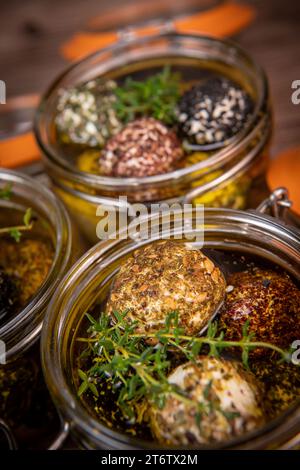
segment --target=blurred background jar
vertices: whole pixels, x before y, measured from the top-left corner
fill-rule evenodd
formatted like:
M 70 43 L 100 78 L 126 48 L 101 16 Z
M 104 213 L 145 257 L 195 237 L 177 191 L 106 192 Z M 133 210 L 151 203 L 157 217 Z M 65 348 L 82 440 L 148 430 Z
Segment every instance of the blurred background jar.
M 1 306 L 0 336 L 2 348 L 0 371 L 0 407 L 1 419 L 13 430 L 20 446 L 42 445 L 45 438 L 57 424 L 57 417 L 51 404 L 41 373 L 39 349 L 39 339 L 46 308 L 62 277 L 83 250 L 78 238 L 74 236 L 69 216 L 61 202 L 48 190 L 35 180 L 17 173 L 0 169 L 0 255 L 0 262 L 2 278 L 16 287 L 17 302 L 13 304 L 6 315 Z M 17 229 L 11 229 L 9 234 L 4 233 L 7 227 L 16 227 L 29 207 L 31 211 L 32 229 L 18 233 Z

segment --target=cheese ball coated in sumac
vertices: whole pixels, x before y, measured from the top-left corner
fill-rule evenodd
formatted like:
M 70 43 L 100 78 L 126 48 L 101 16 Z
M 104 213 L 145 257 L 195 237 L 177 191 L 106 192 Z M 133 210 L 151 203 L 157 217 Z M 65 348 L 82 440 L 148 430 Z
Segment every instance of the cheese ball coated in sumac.
M 183 150 L 179 141 L 175 133 L 159 121 L 150 117 L 145 117 L 129 123 L 118 133 L 109 139 L 104 148 L 99 160 L 100 173 L 107 176 L 122 177 L 143 177 L 156 175 L 166 173 L 175 169 L 176 164 L 183 156 Z
M 249 323 L 249 332 L 254 333 L 256 340 L 271 343 L 287 350 L 293 341 L 300 338 L 300 291 L 287 274 L 269 270 L 255 269 L 257 270 L 235 273 L 228 280 L 228 285 L 233 286 L 233 290 L 227 293 L 226 300 L 220 312 L 220 328 L 224 330 L 226 339 L 235 340 L 241 339 L 243 326 L 248 319 Z M 259 348 L 251 352 L 253 356 L 269 355 L 271 350 Z
M 172 372 L 168 378 L 169 383 L 175 385 L 179 391 L 184 392 L 184 396 L 196 404 L 185 403 L 172 394 L 167 395 L 165 403 L 162 409 L 152 404 L 149 409 L 149 419 L 152 433 L 159 442 L 165 445 L 189 445 L 206 444 L 225 441 L 251 431 L 265 423 L 265 415 L 262 406 L 263 388 L 251 373 L 245 371 L 241 364 L 211 357 L 200 356 L 196 364 L 189 362 L 179 366 Z
M 155 331 L 164 327 L 166 318 L 170 312 L 178 311 L 179 326 L 184 328 L 185 334 L 196 335 L 205 327 L 219 305 L 224 298 L 226 285 L 224 277 L 219 268 L 199 250 L 191 250 L 182 243 L 171 241 L 160 241 L 139 249 L 122 265 L 114 281 L 107 307 L 108 313 L 128 311 L 126 317 L 129 321 L 137 321 L 138 332 Z

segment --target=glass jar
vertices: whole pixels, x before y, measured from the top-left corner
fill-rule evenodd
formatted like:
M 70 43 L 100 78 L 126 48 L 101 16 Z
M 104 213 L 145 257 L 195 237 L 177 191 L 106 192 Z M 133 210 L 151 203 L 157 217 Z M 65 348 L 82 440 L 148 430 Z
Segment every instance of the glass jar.
M 44 397 L 46 393 L 40 366 L 39 339 L 46 308 L 62 277 L 75 259 L 82 253 L 73 236 L 70 219 L 62 203 L 47 189 L 35 180 L 21 174 L 0 169 L 0 190 L 11 188 L 8 200 L 0 199 L 0 216 L 2 227 L 12 226 L 15 221 L 14 216 L 20 221 L 20 217 L 30 206 L 35 220 L 33 225 L 32 236 L 41 237 L 49 242 L 53 248 L 53 259 L 46 277 L 38 289 L 25 305 L 13 316 L 0 326 L 1 354 L 0 375 L 1 419 L 18 434 L 21 427 L 20 433 L 25 438 L 26 444 L 31 445 L 28 440 L 38 440 L 41 429 L 37 431 L 35 436 L 33 429 L 26 428 L 25 422 L 30 413 L 37 415 L 45 413 L 40 419 L 45 421 L 44 426 L 47 420 L 47 410 L 36 409 L 48 400 Z M 31 406 L 35 407 L 34 413 Z
M 98 205 L 113 206 L 118 210 L 118 196 L 127 196 L 128 202 L 191 201 L 209 206 L 242 209 L 246 207 L 255 207 L 258 199 L 262 200 L 268 195 L 264 179 L 271 129 L 271 116 L 268 85 L 264 72 L 239 46 L 228 41 L 205 37 L 174 33 L 171 25 L 164 25 L 156 35 L 135 39 L 134 33 L 126 36 L 117 44 L 97 52 L 70 66 L 52 85 L 43 98 L 37 113 L 35 123 L 35 134 L 43 155 L 45 165 L 55 191 L 64 202 L 81 229 L 92 243 L 96 242 L 96 225 L 100 218 L 95 215 Z M 60 88 L 66 89 L 100 76 L 111 78 L 129 75 L 132 71 L 137 72 L 153 66 L 163 67 L 167 63 L 204 68 L 212 72 L 224 74 L 239 83 L 254 99 L 255 107 L 252 117 L 240 132 L 230 139 L 228 145 L 212 154 L 209 158 L 191 161 L 189 165 L 168 173 L 140 178 L 115 178 L 79 171 L 58 144 L 54 126 L 54 121 Z
M 82 447 L 93 449 L 152 449 L 160 447 L 152 442 L 145 442 L 131 436 L 123 434 L 99 422 L 87 409 L 78 397 L 72 374 L 74 362 L 74 340 L 86 313 L 96 300 L 105 299 L 113 277 L 123 261 L 139 247 L 153 241 L 154 239 L 137 241 L 119 239 L 100 243 L 92 248 L 78 262 L 62 281 L 59 293 L 51 302 L 48 309 L 42 336 L 42 360 L 46 380 L 56 406 L 65 424 L 62 433 L 52 447 L 57 447 L 69 431 Z M 275 218 L 262 213 L 268 209 L 275 209 L 279 216 L 289 204 L 286 194 L 280 190 L 273 194 L 271 198 L 260 207 L 258 211 L 241 211 L 229 209 L 207 208 L 204 214 L 204 227 L 191 227 L 189 235 L 204 230 L 204 247 L 225 250 L 238 250 L 246 254 L 257 255 L 280 266 L 300 281 L 300 232 Z M 258 430 L 249 434 L 221 444 L 217 447 L 246 449 L 285 448 L 295 445 L 300 442 L 300 406 L 296 404 Z M 152 221 L 158 229 L 156 239 L 162 238 L 162 218 L 155 215 Z M 174 225 L 171 230 L 171 236 L 175 236 L 178 229 Z M 195 209 L 185 216 L 195 217 Z

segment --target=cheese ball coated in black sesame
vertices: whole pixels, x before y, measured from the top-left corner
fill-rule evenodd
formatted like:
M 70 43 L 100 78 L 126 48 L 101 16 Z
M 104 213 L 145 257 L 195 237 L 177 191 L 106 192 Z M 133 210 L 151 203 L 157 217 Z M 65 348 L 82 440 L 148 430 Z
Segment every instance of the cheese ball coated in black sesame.
M 177 112 L 179 124 L 179 128 L 183 136 L 192 144 L 205 145 L 210 145 L 224 143 L 240 131 L 253 111 L 254 106 L 251 97 L 239 86 L 226 78 L 214 77 L 196 85 L 183 94 L 179 103 Z
M 124 177 L 143 177 L 156 175 L 166 173 L 175 169 L 176 164 L 183 156 L 183 150 L 179 141 L 175 133 L 159 121 L 150 117 L 136 120 L 128 124 L 117 134 L 110 139 L 105 146 L 99 160 L 100 173 L 107 176 Z
M 300 291 L 287 274 L 268 270 L 255 269 L 257 270 L 235 273 L 228 280 L 228 284 L 234 287 L 227 295 L 225 303 L 220 312 L 219 327 L 225 331 L 225 338 L 229 340 L 241 340 L 243 326 L 248 319 L 249 323 L 249 332 L 254 333 L 256 341 L 262 341 L 274 344 L 284 349 L 288 349 L 293 341 L 300 338 Z M 251 352 L 252 356 L 259 357 L 270 353 L 269 349 L 258 348 Z
M 108 313 L 127 311 L 126 320 L 131 321 L 137 321 L 139 333 L 152 332 L 161 329 L 165 324 L 167 315 L 174 311 L 178 312 L 179 325 L 183 328 L 186 334 L 193 335 L 199 334 L 206 325 L 225 296 L 226 283 L 223 274 L 217 266 L 199 250 L 188 249 L 183 243 L 172 241 L 160 241 L 139 249 L 122 265 L 115 279 L 107 306 Z

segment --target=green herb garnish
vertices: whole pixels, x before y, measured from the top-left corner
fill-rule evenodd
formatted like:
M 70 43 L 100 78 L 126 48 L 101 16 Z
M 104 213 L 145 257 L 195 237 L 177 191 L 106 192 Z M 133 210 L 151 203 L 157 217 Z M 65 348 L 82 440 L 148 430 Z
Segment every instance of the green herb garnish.
M 133 120 L 138 117 L 145 116 L 150 116 L 159 120 L 168 125 L 172 125 L 176 119 L 175 111 L 176 105 L 180 95 L 180 75 L 177 73 L 172 73 L 170 67 L 166 66 L 161 72 L 148 78 L 143 81 L 136 81 L 129 77 L 125 80 L 124 85 L 117 87 L 114 91 L 117 99 L 114 105 L 118 118 L 122 121 L 126 123 Z
M 11 184 L 7 184 L 4 188 L 0 190 L 0 199 L 9 200 L 11 198 L 12 194 L 12 186 Z
M 289 353 L 272 344 L 253 340 L 253 336 L 248 334 L 248 323 L 243 327 L 243 338 L 239 341 L 230 341 L 224 340 L 224 333 L 218 334 L 218 326 L 216 322 L 210 323 L 206 337 L 188 337 L 178 325 L 178 315 L 175 311 L 167 316 L 165 327 L 157 332 L 139 334 L 137 330 L 137 322 L 130 323 L 126 322 L 126 313 L 122 314 L 115 312 L 116 324 L 111 323 L 111 315 L 102 314 L 97 322 L 91 315 L 87 315 L 91 324 L 88 331 L 90 338 L 78 338 L 77 341 L 87 343 L 89 347 L 82 353 L 83 357 L 92 356 L 93 364 L 89 370 L 85 371 L 79 370 L 78 375 L 82 382 L 78 392 L 79 396 L 89 390 L 98 397 L 97 385 L 104 380 L 109 380 L 113 386 L 118 385 L 119 393 L 117 403 L 124 415 L 134 421 L 140 422 L 145 409 L 142 405 L 146 399 L 160 409 L 164 406 L 166 398 L 171 395 L 196 410 L 197 420 L 204 413 L 209 413 L 212 407 L 219 405 L 206 402 L 210 392 L 211 383 L 206 386 L 203 402 L 193 401 L 177 386 L 168 382 L 168 375 L 171 369 L 170 356 L 170 351 L 176 352 L 195 363 L 203 347 L 209 347 L 209 355 L 218 356 L 226 348 L 236 347 L 241 349 L 244 366 L 248 367 L 249 352 L 256 348 L 267 348 L 278 354 L 281 359 L 290 361 Z M 149 340 L 154 341 L 153 345 L 148 344 Z
M 0 236 L 3 235 L 9 234 L 16 242 L 20 242 L 22 234 L 22 232 L 31 230 L 33 226 L 32 215 L 32 209 L 28 208 L 25 213 L 23 217 L 23 224 L 15 226 L 8 227 L 4 227 L 0 228 Z M 4 189 L 0 190 L 0 199 L 9 200 L 11 199 L 13 193 L 11 184 L 4 187 Z

